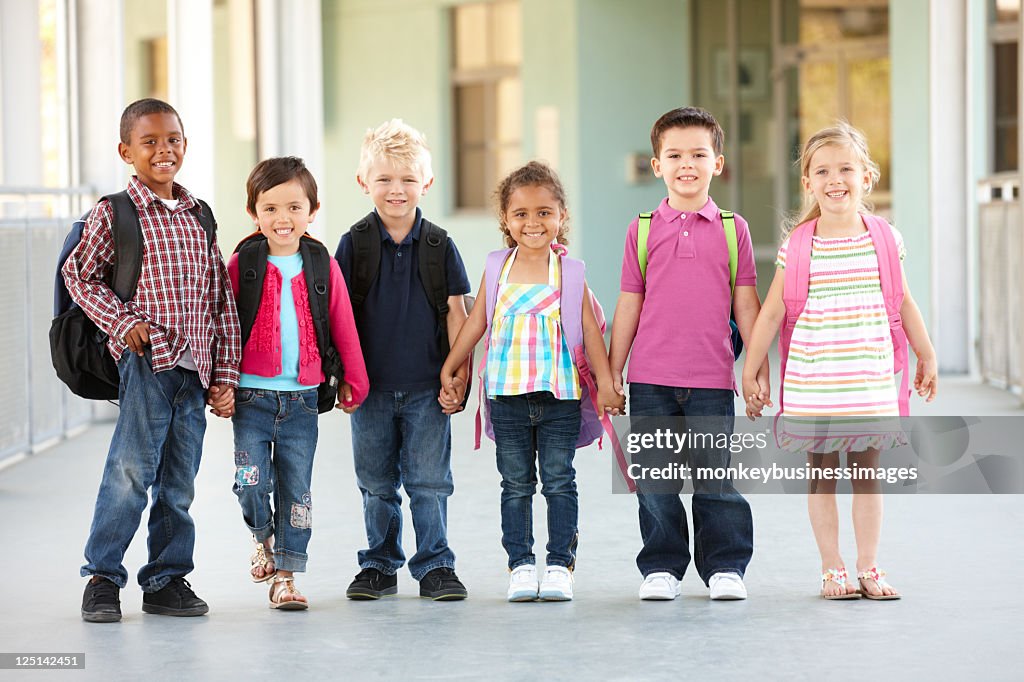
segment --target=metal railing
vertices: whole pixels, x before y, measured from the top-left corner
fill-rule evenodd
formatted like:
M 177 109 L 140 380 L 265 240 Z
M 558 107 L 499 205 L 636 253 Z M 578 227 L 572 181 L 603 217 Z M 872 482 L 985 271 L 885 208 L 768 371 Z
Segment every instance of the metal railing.
M 53 309 L 53 292 L 58 254 L 73 220 L 93 201 L 93 192 L 88 188 L 0 187 L 0 292 L 0 345 L 6 357 L 0 363 L 0 395 L 5 409 L 0 412 L 0 466 L 19 454 L 35 452 L 69 435 L 88 424 L 97 414 L 97 403 L 76 397 L 56 378 L 50 358 L 48 335 Z
M 979 183 L 978 205 L 980 313 L 979 354 L 981 374 L 984 380 L 996 386 L 1018 391 L 1021 386 L 1021 335 L 1024 311 L 1022 307 L 1023 257 L 1020 193 L 1020 176 L 1011 173 L 994 175 Z

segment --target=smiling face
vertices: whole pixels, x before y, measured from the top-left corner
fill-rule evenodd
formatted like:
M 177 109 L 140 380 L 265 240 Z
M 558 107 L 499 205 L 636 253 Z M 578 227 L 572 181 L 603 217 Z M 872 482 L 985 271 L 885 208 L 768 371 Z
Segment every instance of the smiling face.
M 119 143 L 118 150 L 121 157 L 125 162 L 133 166 L 140 181 L 160 197 L 166 199 L 173 199 L 173 181 L 181 166 L 188 142 L 183 134 L 181 123 L 175 114 L 162 112 L 140 116 L 136 121 L 131 131 L 128 144 Z
M 861 200 L 871 181 L 870 173 L 850 145 L 837 145 L 827 144 L 814 151 L 802 180 L 805 191 L 812 193 L 820 208 L 822 216 L 848 216 L 857 212 L 861 205 Z
M 420 198 L 425 195 L 434 179 L 424 182 L 422 169 L 403 166 L 379 158 L 368 167 L 365 177 L 357 176 L 358 183 L 371 198 L 379 214 L 388 227 L 402 227 L 411 226 Z
M 556 239 L 568 215 L 566 209 L 548 187 L 540 185 L 524 185 L 512 191 L 502 215 L 503 222 L 513 240 L 518 244 L 521 250 L 547 250 Z
M 662 134 L 659 154 L 650 161 L 655 175 L 664 179 L 668 192 L 670 206 L 678 210 L 699 210 L 707 202 L 709 186 L 713 177 L 721 174 L 724 164 L 724 156 L 715 153 L 711 132 L 704 127 L 690 126 L 669 128 Z
M 260 193 L 256 200 L 256 212 L 249 214 L 255 221 L 261 233 L 267 237 L 270 255 L 279 256 L 292 255 L 298 251 L 301 238 L 313 221 L 319 206 L 311 207 L 308 195 L 297 178 L 281 184 Z

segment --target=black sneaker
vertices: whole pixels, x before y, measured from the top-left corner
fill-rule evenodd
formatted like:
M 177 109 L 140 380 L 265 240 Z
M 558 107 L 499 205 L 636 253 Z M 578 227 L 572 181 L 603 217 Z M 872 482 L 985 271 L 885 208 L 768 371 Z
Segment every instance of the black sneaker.
M 97 576 L 93 576 L 88 582 L 84 591 L 81 614 L 84 621 L 91 622 L 115 622 L 120 621 L 122 617 L 119 598 L 119 587 L 110 580 Z
M 349 599 L 358 600 L 375 600 L 385 596 L 396 595 L 398 591 L 397 586 L 397 575 L 386 575 L 375 568 L 363 568 L 355 577 L 347 589 L 346 595 Z
M 453 570 L 447 567 L 441 567 L 428 572 L 420 581 L 420 597 L 436 600 L 461 600 L 467 598 L 468 592 Z
M 159 591 L 151 593 L 144 592 L 142 610 L 146 613 L 175 616 L 198 616 L 206 614 L 209 609 L 208 604 L 194 593 L 189 582 L 182 577 L 178 577 L 173 579 Z

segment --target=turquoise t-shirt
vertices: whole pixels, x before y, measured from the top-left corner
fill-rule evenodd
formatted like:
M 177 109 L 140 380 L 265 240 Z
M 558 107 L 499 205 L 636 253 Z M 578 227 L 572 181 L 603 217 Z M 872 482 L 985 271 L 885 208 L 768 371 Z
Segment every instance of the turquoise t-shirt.
M 282 278 L 280 316 L 282 363 L 282 373 L 275 377 L 266 377 L 242 373 L 240 379 L 240 387 L 256 388 L 280 391 L 298 391 L 307 390 L 314 387 L 301 385 L 298 381 L 299 355 L 299 333 L 297 316 L 292 291 L 291 280 L 302 273 L 302 258 L 300 252 L 289 256 L 268 256 L 268 261 L 280 271 Z

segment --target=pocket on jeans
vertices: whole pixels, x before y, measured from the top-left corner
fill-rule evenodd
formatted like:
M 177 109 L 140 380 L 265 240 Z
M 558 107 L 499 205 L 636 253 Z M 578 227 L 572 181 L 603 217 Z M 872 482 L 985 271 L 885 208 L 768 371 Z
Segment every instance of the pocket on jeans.
M 318 407 L 318 395 L 316 390 L 306 391 L 299 394 L 299 401 L 303 409 L 308 413 L 316 415 L 319 414 Z
M 256 390 L 245 388 L 240 388 L 236 390 L 235 399 L 235 406 L 246 405 L 253 403 L 256 397 Z

